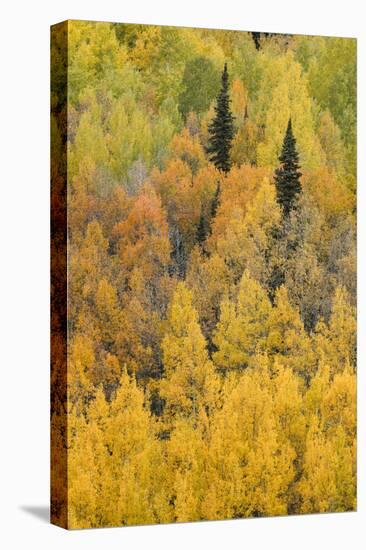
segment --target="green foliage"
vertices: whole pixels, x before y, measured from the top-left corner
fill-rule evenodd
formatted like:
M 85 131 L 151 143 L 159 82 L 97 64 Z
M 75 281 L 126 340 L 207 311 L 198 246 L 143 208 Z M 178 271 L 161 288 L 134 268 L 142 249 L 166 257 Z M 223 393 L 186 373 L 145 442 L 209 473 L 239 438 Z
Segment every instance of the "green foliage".
M 220 79 L 219 73 L 212 61 L 210 59 L 200 56 L 189 61 L 186 65 L 182 83 L 183 89 L 179 97 L 179 109 L 185 119 L 190 111 L 200 114 L 208 110 L 211 102 L 216 96 L 218 92 Z
M 281 154 L 279 158 L 281 165 L 275 172 L 275 182 L 278 202 L 282 209 L 285 216 L 288 216 L 292 208 L 294 207 L 297 197 L 301 191 L 301 187 L 300 178 L 301 174 L 299 170 L 299 159 L 296 147 L 296 140 L 293 134 L 291 121 L 290 117 L 288 124 L 284 140 Z
M 201 208 L 201 212 L 198 226 L 197 227 L 197 232 L 196 239 L 197 237 L 197 242 L 202 246 L 206 239 L 209 233 L 209 227 L 208 222 L 204 213 Z
M 222 86 L 219 94 L 217 98 L 217 103 L 215 107 L 215 116 L 209 127 L 209 131 L 210 137 L 207 149 L 210 159 L 218 169 L 226 173 L 230 170 L 231 164 L 230 154 L 232 141 L 234 136 L 233 116 L 230 109 L 229 87 L 227 66 L 226 62 L 224 68 L 222 75 Z

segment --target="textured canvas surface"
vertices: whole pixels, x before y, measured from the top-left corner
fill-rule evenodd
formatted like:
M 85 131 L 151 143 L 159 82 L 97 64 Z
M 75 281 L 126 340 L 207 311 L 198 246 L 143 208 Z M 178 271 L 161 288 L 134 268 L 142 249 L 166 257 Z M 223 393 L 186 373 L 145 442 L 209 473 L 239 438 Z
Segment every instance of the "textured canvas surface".
M 355 39 L 93 22 L 69 21 L 51 27 L 51 223 L 52 229 L 51 522 L 70 529 L 346 511 L 356 510 L 356 43 Z

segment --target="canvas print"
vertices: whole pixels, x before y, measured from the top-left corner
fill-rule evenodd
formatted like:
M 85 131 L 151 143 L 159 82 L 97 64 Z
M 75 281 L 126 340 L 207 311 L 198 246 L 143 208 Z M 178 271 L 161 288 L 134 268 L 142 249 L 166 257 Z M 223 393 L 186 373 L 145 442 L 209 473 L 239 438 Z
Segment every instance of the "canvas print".
M 71 529 L 351 511 L 356 509 L 356 39 L 102 22 L 68 21 L 51 27 L 52 364 L 51 377 L 51 517 L 54 524 Z

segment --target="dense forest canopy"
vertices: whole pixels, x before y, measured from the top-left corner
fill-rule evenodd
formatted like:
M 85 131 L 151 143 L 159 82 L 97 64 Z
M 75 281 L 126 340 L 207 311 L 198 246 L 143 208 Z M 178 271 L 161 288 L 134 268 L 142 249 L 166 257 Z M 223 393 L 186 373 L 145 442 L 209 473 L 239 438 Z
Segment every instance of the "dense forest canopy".
M 266 34 L 232 31 L 70 21 L 68 25 L 68 90 L 52 90 L 52 136 L 55 170 L 62 171 L 62 134 L 58 115 L 67 108 L 69 281 L 68 310 L 68 434 L 60 433 L 59 444 L 69 446 L 69 522 L 72 527 L 83 527 L 354 510 L 356 493 L 355 393 L 356 345 L 356 250 L 355 246 L 356 156 L 356 42 L 352 39 Z M 57 60 L 57 39 L 53 46 Z

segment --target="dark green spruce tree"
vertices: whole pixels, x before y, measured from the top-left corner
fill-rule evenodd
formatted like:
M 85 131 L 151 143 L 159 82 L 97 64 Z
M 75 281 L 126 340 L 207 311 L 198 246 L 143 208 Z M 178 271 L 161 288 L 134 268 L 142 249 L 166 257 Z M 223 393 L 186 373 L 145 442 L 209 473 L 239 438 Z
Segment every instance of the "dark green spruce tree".
M 209 211 L 205 215 L 205 213 L 202 207 L 199 222 L 197 227 L 196 236 L 196 240 L 201 247 L 203 253 L 207 254 L 205 246 L 205 242 L 207 238 L 211 233 L 212 229 L 212 222 L 216 215 L 218 207 L 220 203 L 220 195 L 221 191 L 220 182 L 218 181 L 214 197 L 212 199 Z
M 211 213 L 211 219 L 215 217 L 220 203 L 220 198 L 221 190 L 220 181 L 218 181 L 214 197 L 213 198 L 211 205 L 211 210 L 210 215 Z
M 293 134 L 291 118 L 290 117 L 288 124 L 279 160 L 281 162 L 281 166 L 275 170 L 275 183 L 277 195 L 277 201 L 281 207 L 285 218 L 288 217 L 290 212 L 295 207 L 296 200 L 302 189 L 300 179 L 301 175 L 299 163 L 299 156 L 296 147 L 296 140 Z
M 215 116 L 209 127 L 209 143 L 206 150 L 210 159 L 219 170 L 226 174 L 230 171 L 231 165 L 230 153 L 232 141 L 234 136 L 234 118 L 230 109 L 229 85 L 227 64 L 225 63 L 221 79 L 222 81 L 221 89 L 218 95 L 215 108 Z M 218 181 L 216 191 L 211 203 L 211 207 L 206 213 L 202 210 L 197 228 L 196 239 L 200 245 L 203 252 L 205 252 L 205 248 L 204 244 L 211 231 L 211 225 L 216 213 L 220 200 L 220 182 Z
M 209 127 L 209 142 L 206 150 L 210 159 L 218 169 L 226 174 L 230 171 L 231 165 L 230 153 L 232 141 L 234 136 L 234 118 L 230 108 L 229 85 L 227 64 L 225 64 L 221 79 L 222 79 L 221 89 L 217 98 L 215 109 L 215 116 Z
M 209 227 L 209 222 L 202 208 L 201 207 L 201 212 L 199 222 L 197 228 L 196 235 L 196 239 L 202 248 L 204 246 L 203 245 L 209 233 L 210 228 Z

